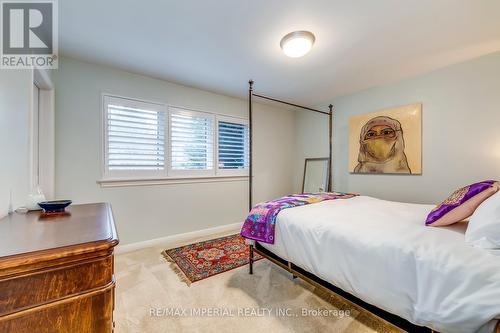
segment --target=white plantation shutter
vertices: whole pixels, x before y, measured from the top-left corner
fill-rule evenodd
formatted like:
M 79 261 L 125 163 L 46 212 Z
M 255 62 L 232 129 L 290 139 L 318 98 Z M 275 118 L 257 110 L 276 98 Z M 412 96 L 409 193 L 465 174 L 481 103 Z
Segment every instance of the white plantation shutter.
M 248 125 L 230 121 L 218 121 L 218 165 L 219 169 L 247 169 L 249 166 L 249 157 L 248 142 L 249 134 Z
M 164 104 L 147 102 L 138 100 L 107 95 L 103 95 L 103 182 L 152 180 L 224 176 L 248 176 L 249 158 L 249 130 L 247 121 L 237 118 L 190 110 L 178 107 L 168 107 Z
M 179 171 L 181 172 L 191 170 L 188 174 L 206 174 L 214 171 L 214 116 L 209 114 L 185 110 L 177 108 L 170 108 L 170 160 L 172 172 Z
M 132 172 L 141 171 L 145 174 L 162 171 L 166 169 L 165 139 L 166 117 L 165 107 L 159 104 L 142 102 L 123 98 L 104 96 L 106 148 L 105 149 L 106 171 L 108 175 L 113 174 L 124 174 L 128 175 Z

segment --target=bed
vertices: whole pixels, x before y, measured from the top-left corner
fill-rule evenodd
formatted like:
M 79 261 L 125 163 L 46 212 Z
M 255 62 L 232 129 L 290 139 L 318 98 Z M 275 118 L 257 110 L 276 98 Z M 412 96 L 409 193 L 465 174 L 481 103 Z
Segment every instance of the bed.
M 343 200 L 330 200 L 281 210 L 272 224 L 272 244 L 256 242 L 250 246 L 250 274 L 253 269 L 253 250 L 300 277 L 328 288 L 352 300 L 409 332 L 432 331 L 460 333 L 481 332 L 500 332 L 498 322 L 500 318 L 500 250 L 496 252 L 471 247 L 464 242 L 466 223 L 458 223 L 449 227 L 433 228 L 424 226 L 425 217 L 434 206 L 385 201 L 365 196 L 359 196 Z M 328 171 L 333 167 L 333 123 L 334 109 L 332 104 L 328 105 L 328 111 L 303 106 L 254 92 L 254 82 L 250 79 L 248 92 L 249 144 L 249 172 L 248 205 L 251 216 L 254 207 L 253 196 L 253 97 L 328 116 Z M 328 172 L 327 193 L 333 193 L 332 173 Z M 249 236 L 252 232 L 259 233 L 257 229 L 245 229 L 245 221 L 242 231 L 242 236 Z
M 465 222 L 450 227 L 440 228 L 425 227 L 423 221 L 433 206 L 387 201 L 365 196 L 360 196 L 344 200 L 332 200 L 283 210 L 278 214 L 275 227 L 275 244 L 258 243 L 258 245 L 284 260 L 366 302 L 419 326 L 428 327 L 440 332 L 494 332 L 500 313 L 500 253 L 470 247 L 464 242 Z

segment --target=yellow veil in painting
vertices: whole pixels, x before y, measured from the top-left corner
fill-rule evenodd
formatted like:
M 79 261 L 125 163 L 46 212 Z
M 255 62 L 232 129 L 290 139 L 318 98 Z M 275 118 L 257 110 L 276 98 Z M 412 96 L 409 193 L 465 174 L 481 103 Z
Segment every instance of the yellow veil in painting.
M 398 120 L 385 116 L 379 116 L 369 120 L 361 129 L 359 141 L 360 145 L 358 157 L 358 163 L 354 170 L 355 173 L 401 173 L 412 174 L 408 165 L 407 158 L 404 152 L 405 144 L 401 124 Z

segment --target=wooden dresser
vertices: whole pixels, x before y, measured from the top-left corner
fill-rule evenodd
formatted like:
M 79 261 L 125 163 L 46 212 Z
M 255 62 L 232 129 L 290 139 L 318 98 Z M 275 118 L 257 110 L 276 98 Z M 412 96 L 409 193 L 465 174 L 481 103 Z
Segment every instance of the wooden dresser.
M 32 212 L 23 215 L 15 213 L 0 220 L 0 332 L 32 333 L 53 332 L 89 333 L 113 332 L 114 289 L 113 251 L 118 242 L 110 204 L 101 203 L 70 206 L 65 215 L 44 216 L 41 212 Z

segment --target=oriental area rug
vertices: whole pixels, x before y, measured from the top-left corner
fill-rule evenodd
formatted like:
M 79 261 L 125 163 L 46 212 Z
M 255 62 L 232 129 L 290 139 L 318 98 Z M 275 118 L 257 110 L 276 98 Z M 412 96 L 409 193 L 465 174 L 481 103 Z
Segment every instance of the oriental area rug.
M 167 261 L 173 264 L 171 266 L 182 281 L 189 285 L 193 283 L 230 270 L 243 266 L 249 263 L 249 246 L 245 243 L 245 239 L 238 234 L 224 237 L 183 246 L 163 251 L 162 254 Z M 254 256 L 255 261 L 263 258 L 255 253 Z

